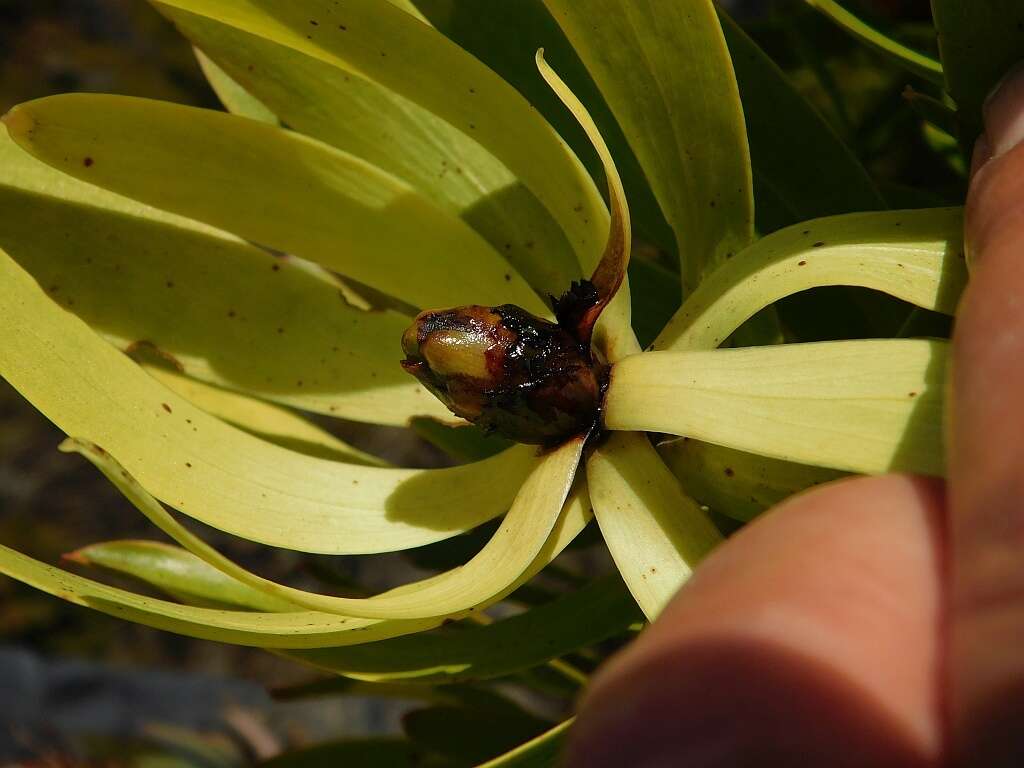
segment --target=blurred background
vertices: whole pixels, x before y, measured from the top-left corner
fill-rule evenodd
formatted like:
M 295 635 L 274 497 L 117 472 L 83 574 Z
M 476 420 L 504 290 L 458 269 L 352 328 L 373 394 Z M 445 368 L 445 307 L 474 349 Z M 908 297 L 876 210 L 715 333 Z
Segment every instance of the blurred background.
M 71 765 L 241 765 L 272 757 L 284 749 L 342 736 L 396 732 L 404 707 L 358 698 L 274 702 L 266 690 L 307 680 L 311 674 L 264 652 L 190 640 L 107 618 L 0 578 L 0 764 Z M 0 0 L 0 114 L 20 101 L 65 91 L 114 92 L 217 108 L 218 103 L 203 78 L 188 44 L 143 0 Z M 946 198 L 959 194 L 956 173 L 936 174 L 934 162 L 915 164 L 915 148 L 927 146 L 909 109 L 892 109 L 900 100 L 906 77 L 875 55 L 854 44 L 798 0 L 735 0 L 726 3 L 811 98 L 893 195 L 928 183 Z M 0 541 L 50 563 L 88 543 L 114 538 L 159 538 L 149 526 L 92 467 L 80 458 L 55 451 L 63 436 L 0 380 Z M 421 573 L 401 556 L 353 559 L 312 558 L 253 545 L 203 530 L 213 544 L 272 578 L 321 589 L 332 579 L 377 590 Z M 867 0 L 848 4 L 867 16 L 898 24 L 910 43 L 934 50 L 927 0 Z M 375 431 L 342 424 L 346 439 L 390 459 L 427 467 L 441 461 L 439 452 L 398 430 Z

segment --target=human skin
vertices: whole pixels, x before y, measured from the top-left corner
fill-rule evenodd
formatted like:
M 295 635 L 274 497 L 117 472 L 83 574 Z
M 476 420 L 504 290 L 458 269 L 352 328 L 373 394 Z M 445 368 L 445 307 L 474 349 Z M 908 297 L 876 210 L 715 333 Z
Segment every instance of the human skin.
M 966 244 L 971 277 L 957 313 L 951 381 L 948 483 L 899 475 L 845 480 L 799 495 L 762 516 L 710 555 L 650 629 L 595 676 L 582 701 L 565 760 L 570 768 L 685 768 L 761 766 L 983 767 L 1024 766 L 1024 68 L 1012 72 L 985 106 L 985 133 L 976 147 L 967 209 Z

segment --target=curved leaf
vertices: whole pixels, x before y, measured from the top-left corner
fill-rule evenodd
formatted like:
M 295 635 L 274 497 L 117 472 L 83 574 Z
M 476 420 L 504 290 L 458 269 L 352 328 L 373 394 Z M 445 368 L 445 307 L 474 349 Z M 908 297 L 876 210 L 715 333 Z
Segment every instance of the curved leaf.
M 318 612 L 254 613 L 194 607 L 144 597 L 92 581 L 42 563 L 0 545 L 0 572 L 61 598 L 124 619 L 198 638 L 271 648 L 312 648 L 367 643 L 433 628 L 444 622 L 442 617 L 411 621 L 384 621 L 350 618 Z M 580 481 L 563 509 L 548 540 L 535 560 L 509 591 L 528 581 L 563 551 L 592 517 L 589 505 L 585 503 L 586 485 Z M 202 574 L 197 582 L 190 582 L 193 592 L 201 588 Z M 141 578 L 152 575 L 147 571 L 133 574 Z M 393 593 L 400 594 L 407 588 L 398 587 Z M 155 584 L 165 580 L 157 576 Z
M 542 117 L 513 87 L 435 30 L 394 5 L 376 0 L 348 0 L 342 5 L 330 0 L 308 0 L 300 6 L 285 0 L 171 0 L 155 3 L 160 8 L 186 11 L 275 42 L 380 84 L 435 114 L 482 145 L 536 196 L 563 230 L 583 271 L 588 274 L 595 267 L 608 232 L 609 214 L 586 169 Z M 621 311 L 605 314 L 600 341 L 608 358 L 617 359 L 640 349 Z M 621 306 L 629 308 L 625 287 Z M 489 303 L 478 297 L 466 303 Z
M 550 768 L 558 764 L 558 758 L 568 730 L 575 719 L 571 718 L 557 725 L 534 739 L 507 753 L 478 766 L 477 768 Z
M 496 678 L 527 669 L 626 631 L 640 619 L 635 603 L 616 574 L 601 578 L 552 602 L 488 625 L 470 625 L 456 630 L 379 642 L 367 645 L 285 652 L 286 657 L 335 674 L 367 681 L 401 680 L 414 685 L 445 684 Z M 216 603 L 265 611 L 295 610 L 291 604 L 242 584 L 183 549 L 151 541 L 115 541 L 88 546 L 68 556 L 72 560 L 138 578 L 192 604 Z
M 635 153 L 677 238 L 686 288 L 694 288 L 707 271 L 752 240 L 753 214 L 751 170 L 743 115 L 729 53 L 711 0 L 671 4 L 615 0 L 544 0 L 594 78 Z
M 943 474 L 942 408 L 948 343 L 939 341 L 886 339 L 874 341 L 829 342 L 693 352 L 650 352 L 628 358 L 614 366 L 605 402 L 605 424 L 609 429 L 666 432 L 784 460 L 865 473 L 908 471 L 934 475 Z
M 228 610 L 190 606 L 143 596 L 84 578 L 33 559 L 0 544 L 0 572 L 38 589 L 75 604 L 91 608 L 115 617 L 193 637 L 250 646 L 273 648 L 314 648 L 375 641 L 432 628 L 442 623 L 442 618 L 413 621 L 381 621 L 351 618 L 312 611 L 270 613 Z
M 289 601 L 274 597 L 235 580 L 186 551 L 177 547 L 159 542 L 144 540 L 120 540 L 89 545 L 66 555 L 65 559 L 87 566 L 95 566 L 138 579 L 155 587 L 182 602 L 198 606 L 226 608 L 241 608 L 266 612 L 286 612 L 296 610 L 295 605 Z
M 270 40 L 195 14 L 162 6 L 162 10 L 188 38 L 219 63 L 232 78 L 269 105 L 291 128 L 356 156 L 400 178 L 471 225 L 543 295 L 559 295 L 580 272 L 565 235 L 537 199 L 505 167 L 469 136 L 402 96 L 330 63 Z
M 221 607 L 243 607 L 266 611 L 280 611 L 285 604 L 294 607 L 291 603 L 246 585 L 219 570 L 190 552 L 175 546 L 149 541 L 113 541 L 88 546 L 66 556 L 72 561 L 99 566 L 136 578 L 176 597 L 188 598 L 188 602 L 211 603 Z M 586 486 L 581 476 L 564 506 L 551 535 L 537 558 L 515 584 L 516 589 L 531 579 L 560 554 L 585 527 L 592 517 Z M 400 587 L 392 591 L 399 595 L 409 587 Z M 397 661 L 396 669 L 409 662 Z
M 279 117 L 263 103 L 249 92 L 221 68 L 200 49 L 195 47 L 194 51 L 198 63 L 209 84 L 223 105 L 229 112 L 273 125 L 280 125 Z
M 28 152 L 65 173 L 148 204 L 211 224 L 257 243 L 308 258 L 418 307 L 514 302 L 538 314 L 546 314 L 546 307 L 510 265 L 473 230 L 395 177 L 355 157 L 283 129 L 228 114 L 144 99 L 96 94 L 66 94 L 25 103 L 14 108 L 3 118 L 12 137 Z
M 857 39 L 884 54 L 890 59 L 914 74 L 938 85 L 943 85 L 943 68 L 940 62 L 895 40 L 861 19 L 834 0 L 805 0 L 811 5 Z
M 952 314 L 967 279 L 966 267 L 962 255 L 962 209 L 931 209 L 870 213 L 831 217 L 796 225 L 759 240 L 713 274 L 682 306 L 652 345 L 655 350 L 715 348 L 748 318 L 782 297 L 814 287 L 830 285 L 860 286 L 880 290 L 924 308 Z
M 543 46 L 546 56 L 572 90 L 587 107 L 616 161 L 631 208 L 635 228 L 641 230 L 643 239 L 666 252 L 674 252 L 675 240 L 641 168 L 603 97 L 566 37 L 541 0 L 517 0 L 513 3 L 503 0 L 406 0 L 413 2 L 439 31 L 496 72 L 499 76 L 518 90 L 539 111 L 576 153 L 598 185 L 603 183 L 601 164 L 584 132 L 543 80 L 534 65 L 534 52 Z
M 66 308 L 73 311 L 118 348 L 155 347 L 185 373 L 201 380 L 309 410 L 352 419 L 399 425 L 418 415 L 450 419 L 448 411 L 400 369 L 400 338 L 409 318 L 391 311 L 367 312 L 352 307 L 339 295 L 339 286 L 304 262 L 272 256 L 233 237 L 197 223 L 156 210 L 73 179 L 30 157 L 0 130 L 0 244 Z
M 554 70 L 546 62 L 541 48 L 536 55 L 536 63 L 543 78 L 580 124 L 601 160 L 608 187 L 610 214 L 609 232 L 602 256 L 589 279 L 596 292 L 595 302 L 578 322 L 584 330 L 578 334 L 588 348 L 592 328 L 596 319 L 613 300 L 625 280 L 631 252 L 632 233 L 629 209 L 624 189 L 613 159 L 605 142 L 585 107 Z M 618 322 L 624 326 L 630 326 L 630 302 L 627 294 L 617 302 L 614 312 L 619 314 Z
M 61 450 L 79 452 L 92 463 L 152 522 L 181 545 L 214 567 L 244 584 L 303 607 L 350 616 L 385 619 L 420 619 L 472 610 L 493 600 L 494 595 L 505 594 L 539 556 L 563 508 L 582 449 L 583 439 L 572 440 L 540 461 L 525 481 L 503 523 L 485 547 L 465 565 L 429 579 L 404 585 L 400 591 L 368 598 L 347 598 L 316 594 L 279 584 L 259 576 L 234 563 L 176 521 L 106 450 L 92 443 L 73 438 L 62 443 Z
M 334 461 L 378 467 L 386 466 L 386 462 L 353 447 L 286 408 L 205 384 L 161 367 L 143 364 L 143 368 L 163 385 L 205 412 L 257 437 L 293 451 Z
M 536 462 L 532 449 L 520 446 L 486 461 L 444 470 L 404 470 L 348 465 L 305 456 L 261 441 L 214 418 L 158 383 L 134 363 L 90 331 L 84 323 L 49 300 L 38 284 L 6 255 L 0 256 L 0 374 L 65 432 L 104 445 L 121 458 L 127 470 L 160 499 L 187 514 L 222 530 L 275 546 L 322 553 L 363 553 L 403 549 L 436 541 L 468 529 L 505 511 Z
M 634 433 L 618 433 L 612 435 L 592 453 L 587 463 L 588 483 L 596 517 L 610 552 L 631 593 L 649 620 L 656 618 L 669 600 L 686 580 L 697 562 L 722 540 L 720 534 L 696 503 L 686 495 L 659 457 L 645 435 Z
M 661 443 L 657 449 L 660 456 L 685 489 L 701 504 L 719 513 L 747 522 L 766 509 L 807 488 L 843 477 L 845 473 L 825 468 L 773 459 L 683 437 Z
M 519 93 L 482 64 L 422 21 L 389 3 L 372 0 L 347 0 L 343 4 L 328 0 L 308 0 L 300 4 L 287 0 L 167 0 L 153 4 L 194 13 L 273 41 L 376 82 L 437 115 L 484 146 L 535 194 L 564 230 L 585 271 L 591 269 L 599 256 L 608 225 L 608 214 L 590 176 L 544 120 Z
M 552 602 L 486 626 L 466 627 L 456 631 L 393 640 L 366 646 L 291 652 L 288 656 L 333 673 L 371 681 L 400 680 L 419 684 L 444 683 L 495 678 L 529 668 L 624 632 L 641 618 L 634 602 L 616 574 L 601 579 Z

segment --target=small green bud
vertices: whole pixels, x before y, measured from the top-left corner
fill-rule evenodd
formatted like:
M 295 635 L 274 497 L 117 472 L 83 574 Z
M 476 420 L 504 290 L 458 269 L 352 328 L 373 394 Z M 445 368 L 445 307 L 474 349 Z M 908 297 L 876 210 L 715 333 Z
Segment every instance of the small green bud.
M 512 304 L 495 307 L 471 306 L 421 313 L 403 335 L 404 367 L 456 415 L 520 443 L 553 444 L 570 437 L 588 432 L 598 420 L 601 391 L 600 378 L 591 359 L 590 350 L 565 328 L 537 317 Z

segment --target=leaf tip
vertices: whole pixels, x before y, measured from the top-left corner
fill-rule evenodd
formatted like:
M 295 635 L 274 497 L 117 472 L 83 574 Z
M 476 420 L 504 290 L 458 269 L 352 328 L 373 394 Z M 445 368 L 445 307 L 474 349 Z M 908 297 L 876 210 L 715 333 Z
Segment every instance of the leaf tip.
M 22 105 L 16 105 L 3 115 L 0 116 L 0 120 L 4 125 L 12 138 L 17 138 L 29 136 L 35 123 L 34 119 Z
M 61 559 L 67 561 L 86 566 L 91 565 L 92 563 L 87 553 L 89 548 L 84 548 L 61 554 Z

